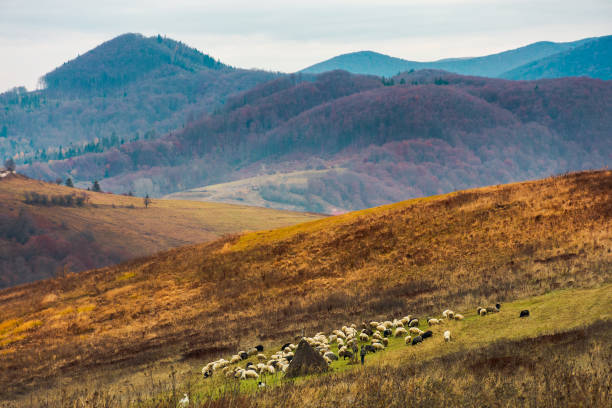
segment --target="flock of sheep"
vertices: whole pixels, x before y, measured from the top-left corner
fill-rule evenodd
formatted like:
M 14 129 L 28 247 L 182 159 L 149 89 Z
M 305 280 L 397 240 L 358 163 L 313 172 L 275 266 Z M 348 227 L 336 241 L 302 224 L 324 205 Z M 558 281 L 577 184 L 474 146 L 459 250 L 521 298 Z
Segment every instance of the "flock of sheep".
M 433 335 L 431 330 L 423 331 L 418 327 L 420 322 L 418 318 L 409 315 L 402 318 L 381 322 L 373 321 L 369 323 L 362 322 L 362 329 L 358 331 L 357 326 L 353 324 L 334 330 L 328 335 L 321 332 L 312 337 L 302 338 L 321 355 L 328 365 L 340 358 L 356 361 L 359 351 L 359 343 L 364 348 L 366 353 L 374 353 L 385 349 L 389 342 L 388 337 L 403 337 L 405 344 L 415 346 Z M 202 373 L 205 378 L 211 377 L 214 373 L 221 372 L 226 378 L 235 378 L 243 380 L 257 379 L 262 375 L 275 374 L 280 372 L 285 373 L 293 357 L 297 346 L 292 343 L 286 343 L 279 350 L 268 357 L 263 353 L 264 348 L 261 344 L 247 350 L 240 351 L 228 360 L 223 358 L 209 363 L 202 368 Z M 427 323 L 429 327 L 441 324 L 446 320 L 463 320 L 465 316 L 446 309 L 442 314 L 443 319 L 427 318 Z M 484 316 L 488 313 L 500 312 L 501 304 L 484 308 L 478 306 L 477 315 Z M 248 359 L 254 355 L 259 363 L 248 362 L 244 368 L 237 363 Z M 451 330 L 447 330 L 442 334 L 446 343 L 451 341 Z M 331 347 L 334 343 L 338 346 L 338 354 L 332 352 Z

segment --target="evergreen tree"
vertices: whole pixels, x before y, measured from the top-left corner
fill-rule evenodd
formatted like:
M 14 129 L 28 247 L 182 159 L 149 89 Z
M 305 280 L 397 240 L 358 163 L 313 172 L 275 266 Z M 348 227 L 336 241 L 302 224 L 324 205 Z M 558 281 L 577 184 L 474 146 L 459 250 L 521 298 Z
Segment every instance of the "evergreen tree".
M 72 187 L 70 188 L 74 187 L 73 182 L 71 179 L 72 178 L 67 178 L 65 182 L 65 185 L 68 187 Z
M 101 192 L 101 189 L 98 181 L 96 180 L 95 180 L 92 185 L 92 191 L 97 192 Z

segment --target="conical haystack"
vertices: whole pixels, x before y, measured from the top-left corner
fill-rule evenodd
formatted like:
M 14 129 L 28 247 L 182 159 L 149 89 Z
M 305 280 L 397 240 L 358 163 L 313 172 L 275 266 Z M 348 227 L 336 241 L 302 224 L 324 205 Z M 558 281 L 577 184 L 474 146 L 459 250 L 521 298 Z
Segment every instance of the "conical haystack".
M 286 372 L 286 377 L 296 377 L 302 375 L 324 372 L 328 370 L 328 365 L 324 358 L 315 350 L 305 340 L 301 340 L 296 350 L 293 358 Z

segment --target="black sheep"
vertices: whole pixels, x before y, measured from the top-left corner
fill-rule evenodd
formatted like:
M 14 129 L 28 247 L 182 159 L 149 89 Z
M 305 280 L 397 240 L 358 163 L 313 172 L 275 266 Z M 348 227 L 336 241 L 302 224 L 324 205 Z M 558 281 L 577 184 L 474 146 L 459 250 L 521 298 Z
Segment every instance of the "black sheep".
M 367 328 L 365 329 L 363 329 L 362 332 L 363 333 L 367 334 L 368 336 L 372 336 L 373 332 L 371 329 Z
M 243 360 L 247 359 L 249 357 L 247 352 L 243 351 L 239 353 L 240 358 Z
M 520 313 L 520 318 L 524 317 L 528 317 L 530 314 L 529 310 L 522 310 Z
M 366 352 L 371 353 L 375 353 L 376 351 L 376 349 L 371 345 L 365 345 Z
M 388 337 L 392 335 L 392 330 L 390 329 L 385 329 L 383 333 L 384 335 L 384 337 Z
M 431 330 L 430 330 L 426 331 L 426 332 L 422 334 L 422 339 L 426 339 L 427 338 L 432 337 L 433 333 Z
M 281 346 L 280 350 L 282 351 L 292 343 L 288 343 L 284 344 L 283 346 Z
M 291 362 L 293 358 L 294 357 L 290 355 L 286 357 L 286 360 L 289 362 Z
M 254 347 L 256 348 L 258 352 L 263 352 L 264 350 L 264 349 L 263 345 L 258 345 Z
M 423 341 L 423 337 L 420 335 L 416 336 L 412 341 L 412 346 L 416 345 L 417 344 L 422 342 Z

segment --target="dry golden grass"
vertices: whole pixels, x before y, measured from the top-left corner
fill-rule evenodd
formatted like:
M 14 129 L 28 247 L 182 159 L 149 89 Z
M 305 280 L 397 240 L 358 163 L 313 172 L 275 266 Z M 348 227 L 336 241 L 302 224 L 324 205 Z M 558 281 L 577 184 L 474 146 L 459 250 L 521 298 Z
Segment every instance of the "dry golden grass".
M 115 254 L 122 254 L 121 260 L 126 260 L 155 253 L 161 250 L 213 240 L 230 233 L 275 228 L 320 218 L 316 215 L 245 206 L 176 200 L 153 199 L 151 205 L 145 209 L 143 198 L 85 191 L 17 176 L 0 179 L 0 211 L 16 214 L 23 208 L 36 219 L 37 224 L 46 230 L 50 230 L 61 236 L 67 232 L 89 232 L 95 242 L 105 251 Z M 73 194 L 86 194 L 88 202 L 84 207 L 73 207 L 30 205 L 24 204 L 24 197 L 29 191 L 50 196 Z
M 47 381 L 113 370 L 101 383 L 117 382 L 121 371 L 136 370 L 150 362 L 202 361 L 255 343 L 274 344 L 307 331 L 327 330 L 342 323 L 407 313 L 436 314 L 448 306 L 461 310 L 479 304 L 525 298 L 563 288 L 597 287 L 610 282 L 612 267 L 612 171 L 598 171 L 460 192 L 438 197 L 410 201 L 272 231 L 225 238 L 211 243 L 172 250 L 151 257 L 104 269 L 0 291 L 0 320 L 41 321 L 42 325 L 19 334 L 25 336 L 0 350 L 0 389 L 4 398 L 35 388 L 58 385 Z

